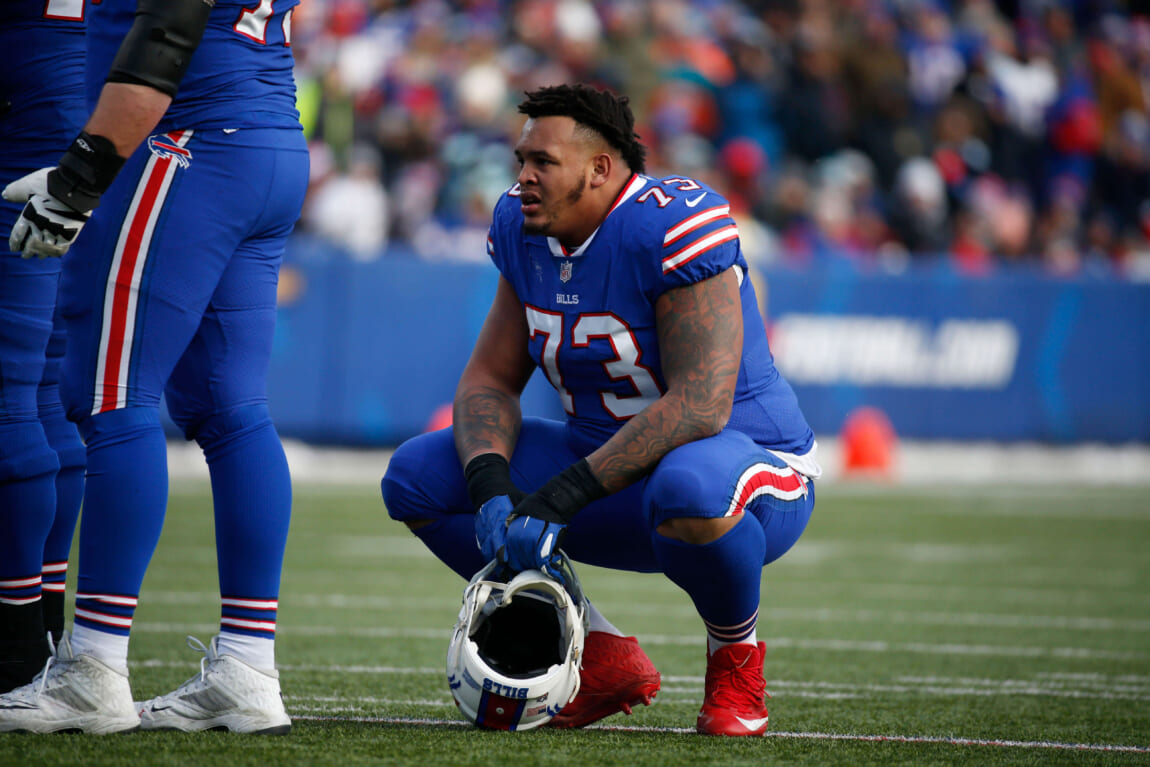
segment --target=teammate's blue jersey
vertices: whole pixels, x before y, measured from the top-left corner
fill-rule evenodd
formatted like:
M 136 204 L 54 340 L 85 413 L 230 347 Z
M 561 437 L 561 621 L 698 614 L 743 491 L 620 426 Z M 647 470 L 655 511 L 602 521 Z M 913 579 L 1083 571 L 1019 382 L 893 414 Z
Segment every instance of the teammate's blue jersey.
M 174 101 L 157 129 L 157 133 L 185 129 L 279 127 L 300 128 L 296 107 L 290 32 L 291 15 L 299 0 L 216 0 L 202 41 L 194 54 Z M 88 8 L 88 105 L 93 108 L 123 39 L 132 26 L 137 0 L 105 0 Z
M 744 326 L 744 343 L 730 427 L 744 432 L 765 448 L 802 455 L 810 451 L 814 439 L 791 388 L 775 368 L 728 202 L 712 189 L 692 179 L 676 177 L 658 179 L 635 174 L 599 228 L 578 251 L 568 252 L 553 238 L 524 234 L 518 187 L 513 187 L 497 202 L 488 239 L 489 254 L 524 306 L 530 334 L 529 351 L 558 392 L 568 418 L 568 433 L 583 452 L 589 452 L 666 391 L 657 338 L 655 304 L 666 290 L 705 280 L 735 266 L 739 277 Z
M 77 135 L 87 115 L 84 100 L 84 0 L 3 0 L 0 4 L 0 50 L 4 50 L 5 64 L 0 65 L 0 186 L 43 167 L 55 165 L 63 151 Z M 0 200 L 0 241 L 6 254 L 10 229 L 24 205 Z
M 12 25 L 23 25 L 27 28 L 34 26 L 38 28 L 51 27 L 74 30 L 77 24 L 84 21 L 85 4 L 84 0 L 4 0 L 0 5 L 0 26 L 7 28 Z M 5 51 L 6 58 L 14 52 L 10 49 Z
M 0 155 L 12 153 L 22 156 L 44 150 L 52 160 L 40 164 L 54 165 L 63 149 L 75 136 L 82 121 L 84 69 L 84 0 L 4 0 L 0 5 L 0 40 L 6 63 L 0 67 L 0 117 L 2 121 Z

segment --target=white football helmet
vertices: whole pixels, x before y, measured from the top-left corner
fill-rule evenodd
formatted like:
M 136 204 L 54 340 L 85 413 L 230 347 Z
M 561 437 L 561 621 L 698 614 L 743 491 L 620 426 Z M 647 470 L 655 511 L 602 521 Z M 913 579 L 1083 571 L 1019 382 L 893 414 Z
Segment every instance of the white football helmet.
M 561 556 L 565 583 L 538 569 L 511 574 L 495 559 L 474 576 L 464 592 L 462 605 L 447 654 L 447 678 L 454 700 L 466 719 L 483 728 L 514 731 L 532 729 L 548 722 L 577 695 L 580 685 L 580 667 L 586 632 L 587 604 L 569 561 Z

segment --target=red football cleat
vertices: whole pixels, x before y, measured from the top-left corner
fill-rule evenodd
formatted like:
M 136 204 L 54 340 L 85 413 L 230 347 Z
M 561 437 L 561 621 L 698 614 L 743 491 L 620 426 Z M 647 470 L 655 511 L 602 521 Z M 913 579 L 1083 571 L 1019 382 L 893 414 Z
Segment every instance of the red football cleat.
M 633 706 L 638 704 L 649 705 L 660 687 L 660 674 L 643 651 L 634 637 L 621 637 L 603 632 L 594 631 L 587 633 L 580 676 L 581 684 L 577 697 L 546 725 L 558 728 L 576 728 L 584 726 L 621 711 L 629 715 Z
M 700 734 L 734 736 L 761 736 L 766 732 L 768 725 L 768 712 L 765 704 L 766 686 L 763 674 L 765 643 L 759 642 L 756 647 L 745 643 L 722 646 L 713 655 L 709 655 L 705 683 L 705 698 L 697 720 L 697 730 Z

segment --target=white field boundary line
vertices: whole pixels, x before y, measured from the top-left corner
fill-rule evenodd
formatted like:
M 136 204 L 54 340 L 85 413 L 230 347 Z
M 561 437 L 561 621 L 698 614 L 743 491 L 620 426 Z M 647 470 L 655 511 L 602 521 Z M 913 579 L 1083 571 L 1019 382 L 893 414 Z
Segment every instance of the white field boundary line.
M 841 447 L 837 434 L 818 435 L 821 456 L 825 456 L 823 486 L 832 488 L 841 483 L 851 489 L 872 487 L 883 493 L 896 489 L 916 490 L 942 484 L 979 487 L 992 482 L 1022 489 L 1036 484 L 1041 492 L 1049 492 L 1051 484 L 1070 488 L 1085 487 L 1103 482 L 1144 487 L 1150 474 L 1150 450 L 1142 445 L 1108 445 L 1089 443 L 1054 447 L 1036 443 L 1004 444 L 989 442 L 965 442 L 901 440 L 897 450 L 893 482 L 871 482 L 844 477 L 839 462 Z M 328 485 L 345 483 L 377 492 L 393 450 L 385 448 L 358 449 L 314 446 L 295 439 L 282 440 L 295 484 Z M 202 453 L 196 443 L 168 440 L 168 472 L 172 480 L 207 480 L 207 469 Z M 1068 473 L 1059 469 L 1073 464 L 1081 470 Z
M 941 644 L 916 642 L 905 643 L 831 639 L 823 640 L 799 638 L 759 636 L 772 649 L 786 649 L 882 653 L 907 653 L 964 656 L 1051 658 L 1089 660 L 1150 661 L 1150 655 L 1141 652 L 1096 650 L 1091 648 L 1059 647 L 971 645 L 954 643 Z M 448 643 L 451 635 L 451 628 L 433 629 L 380 627 L 292 626 L 279 627 L 276 636 L 343 637 L 386 639 L 418 639 Z M 138 622 L 133 624 L 133 630 L 141 633 L 210 634 L 218 631 L 218 624 L 191 623 Z M 644 635 L 639 638 L 645 645 L 704 646 L 703 636 L 663 635 Z
M 765 733 L 765 738 L 870 742 L 889 742 L 913 744 L 934 744 L 1010 748 L 1139 753 L 1150 753 L 1150 747 L 1109 744 L 1070 743 L 1047 741 L 1024 741 L 933 736 L 848 734 L 843 733 L 797 732 L 778 731 Z M 471 727 L 466 721 L 405 717 L 348 717 L 301 715 L 292 715 L 296 720 L 432 726 Z M 592 725 L 584 729 L 618 732 L 685 734 L 695 734 L 695 728 L 600 725 Z
M 762 607 L 760 611 L 760 622 L 785 621 L 868 623 L 1005 628 L 1027 628 L 1092 631 L 1150 632 L 1150 619 L 1122 619 L 1084 616 L 1028 615 L 964 612 L 917 612 L 897 610 Z M 293 594 L 281 602 L 281 612 L 288 604 L 292 608 L 318 608 L 366 610 L 457 610 L 459 600 L 330 594 Z M 174 605 L 216 605 L 220 598 L 215 592 L 181 591 L 146 592 L 144 599 L 150 603 Z M 696 615 L 693 605 L 646 607 L 642 604 L 618 608 L 634 614 Z M 610 602 L 595 602 L 601 607 L 610 606 Z

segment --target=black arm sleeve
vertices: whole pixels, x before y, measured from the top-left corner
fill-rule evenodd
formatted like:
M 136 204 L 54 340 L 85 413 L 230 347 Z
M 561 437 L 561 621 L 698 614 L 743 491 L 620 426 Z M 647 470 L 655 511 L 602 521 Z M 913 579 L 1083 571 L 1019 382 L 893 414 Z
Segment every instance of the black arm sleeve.
M 174 97 L 190 63 L 192 55 L 202 39 L 215 0 L 138 0 L 135 18 L 131 28 L 121 44 L 106 81 L 145 84 Z

